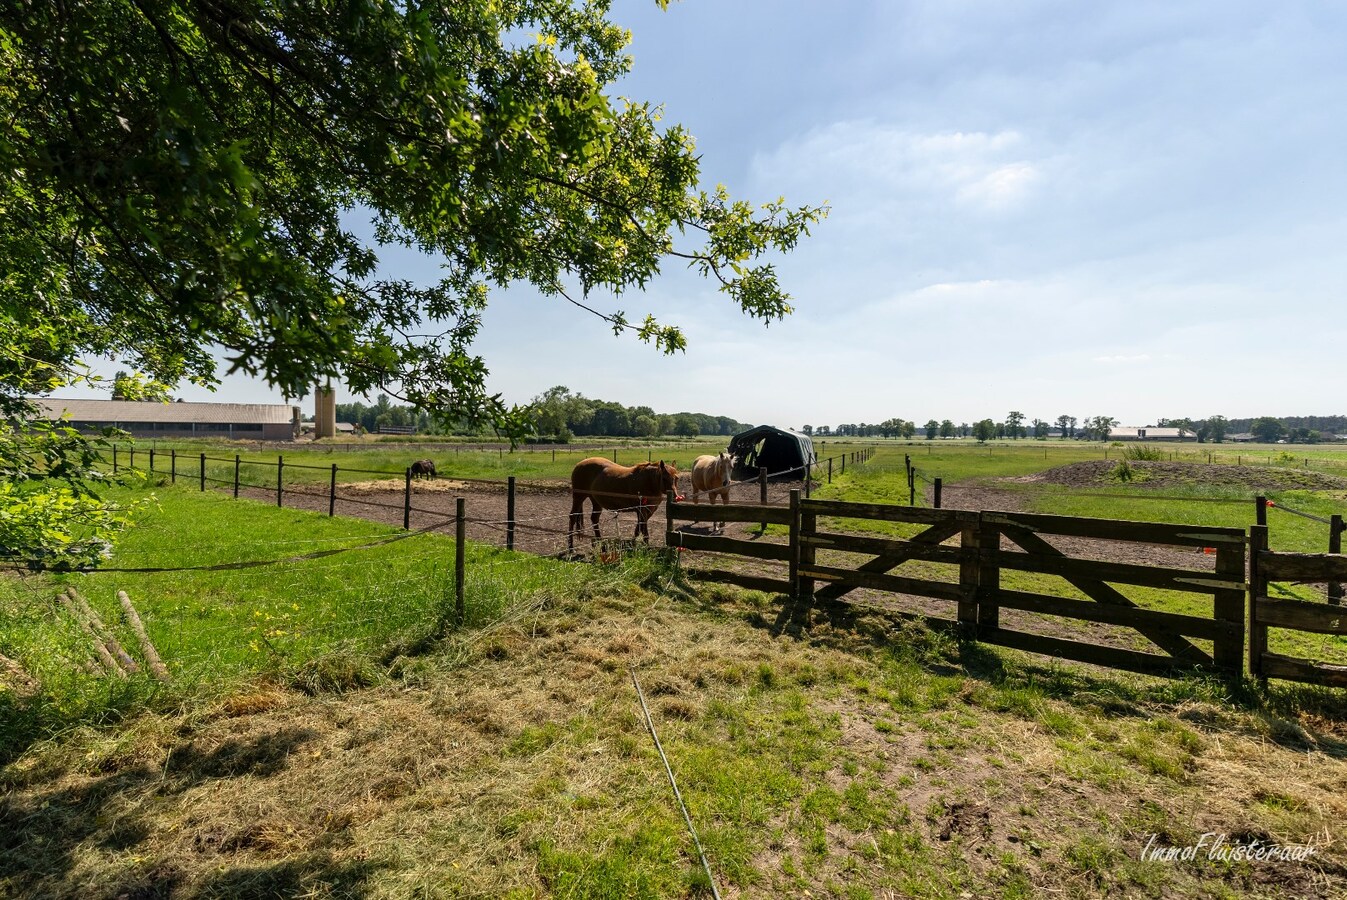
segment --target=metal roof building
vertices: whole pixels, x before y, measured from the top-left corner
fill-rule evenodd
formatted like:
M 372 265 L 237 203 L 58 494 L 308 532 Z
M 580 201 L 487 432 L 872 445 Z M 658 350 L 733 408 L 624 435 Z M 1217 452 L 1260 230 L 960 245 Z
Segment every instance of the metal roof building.
M 243 404 L 229 403 L 133 401 L 90 399 L 32 398 L 48 417 L 54 420 L 67 416 L 72 426 L 82 431 L 97 431 L 113 426 L 135 436 L 156 438 L 213 437 L 231 439 L 286 441 L 294 439 L 300 415 L 300 407 L 280 404 Z

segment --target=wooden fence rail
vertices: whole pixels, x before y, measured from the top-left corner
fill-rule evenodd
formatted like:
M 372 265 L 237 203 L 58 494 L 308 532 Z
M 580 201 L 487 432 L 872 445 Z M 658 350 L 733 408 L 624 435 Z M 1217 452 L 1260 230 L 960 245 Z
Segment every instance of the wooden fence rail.
M 1214 672 L 1236 677 L 1243 673 L 1245 634 L 1244 599 L 1245 536 L 1237 529 L 987 511 L 980 512 L 801 498 L 793 491 L 791 506 L 698 507 L 669 499 L 665 533 L 670 546 L 787 562 L 789 570 L 774 577 L 713 569 L 714 579 L 785 593 L 808 604 L 838 601 L 856 589 L 878 590 L 950 603 L 949 613 L 926 618 L 954 626 L 977 640 L 1078 661 L 1143 672 Z M 1001 623 L 1001 609 L 1132 629 L 1150 644 L 1146 649 L 1103 646 L 1035 631 L 1036 619 L 1023 619 L 1013 628 Z M 1214 568 L 1112 562 L 1079 555 L 1082 540 L 1215 551 Z M 687 533 L 675 524 L 721 520 L 755 522 L 765 520 L 790 527 L 787 544 Z M 1210 596 L 1211 614 L 1198 615 L 1145 608 L 1124 592 L 1130 587 Z M 905 538 L 847 533 L 836 524 L 848 519 L 917 525 L 922 529 Z M 1045 576 L 1068 589 L 1014 590 L 1002 586 L 1003 571 Z M 1293 556 L 1282 563 L 1287 567 L 1312 565 Z M 1048 538 L 1068 538 L 1061 549 Z

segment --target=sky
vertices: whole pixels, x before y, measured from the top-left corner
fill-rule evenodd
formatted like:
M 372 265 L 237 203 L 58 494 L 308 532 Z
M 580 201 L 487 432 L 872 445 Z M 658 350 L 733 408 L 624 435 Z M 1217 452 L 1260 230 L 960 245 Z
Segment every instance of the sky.
M 658 103 L 697 138 L 705 187 L 724 182 L 734 196 L 759 204 L 782 196 L 793 206 L 828 203 L 832 213 L 794 253 L 773 260 L 796 312 L 769 327 L 738 312 L 714 287 L 674 264 L 642 295 L 590 296 L 591 306 L 679 323 L 687 334 L 688 351 L 669 358 L 559 300 L 514 287 L 491 301 L 476 348 L 490 367 L 489 388 L 520 404 L 557 384 L 594 398 L 670 412 L 697 411 L 786 428 L 904 419 L 1002 420 L 1011 409 L 1045 419 L 1109 415 L 1124 425 L 1152 425 L 1161 417 L 1342 414 L 1339 366 L 1347 339 L 1341 292 L 1347 281 L 1347 6 L 1331 3 L 937 0 L 683 0 L 660 12 L 654 0 L 616 0 L 611 18 L 632 31 L 633 70 L 616 93 Z M 238 402 L 281 402 L 262 385 L 231 378 L 214 395 L 185 387 L 182 397 Z M 436 261 L 390 254 L 386 265 L 404 277 L 434 279 Z

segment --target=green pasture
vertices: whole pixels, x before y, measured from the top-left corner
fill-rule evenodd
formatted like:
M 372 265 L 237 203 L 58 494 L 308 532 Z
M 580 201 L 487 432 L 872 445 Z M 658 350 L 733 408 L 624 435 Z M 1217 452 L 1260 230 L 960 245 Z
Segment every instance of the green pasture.
M 268 674 L 304 683 L 364 679 L 371 659 L 388 665 L 457 624 L 454 601 L 454 540 L 438 533 L 411 534 L 363 520 L 279 508 L 182 486 L 156 488 L 138 523 L 123 534 L 102 572 L 0 576 L 0 653 L 20 661 L 45 688 L 51 703 L 27 708 L 46 723 L 38 731 L 72 718 L 105 716 L 163 690 L 144 677 L 119 683 L 91 670 L 91 641 L 55 598 L 69 586 L 84 597 L 134 657 L 141 657 L 136 637 L 125 625 L 116 592 L 125 591 L 134 603 L 157 650 L 172 672 L 172 696 L 200 686 L 216 689 L 236 679 Z M 547 598 L 573 597 L 596 580 L 625 577 L 623 573 L 470 544 L 465 549 L 465 624 L 471 628 L 495 620 L 520 604 Z M 24 732 L 4 726 L 13 696 L 0 690 L 0 735 Z M 150 491 L 122 491 L 112 499 L 143 499 Z M 0 758 L 6 754 L 6 740 L 0 737 Z

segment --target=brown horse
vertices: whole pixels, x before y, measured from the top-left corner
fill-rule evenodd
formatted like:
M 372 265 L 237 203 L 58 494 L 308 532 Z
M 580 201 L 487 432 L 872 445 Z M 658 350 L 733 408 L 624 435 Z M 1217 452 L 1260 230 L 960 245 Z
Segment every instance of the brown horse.
M 637 523 L 633 539 L 642 535 L 649 541 L 647 522 L 669 491 L 677 491 L 678 470 L 662 461 L 642 463 L 632 467 L 622 466 L 605 458 L 593 457 L 580 461 L 572 471 L 572 503 L 568 531 L 568 547 L 573 549 L 574 534 L 583 530 L 583 502 L 588 498 L 592 504 L 591 520 L 596 540 L 600 536 L 599 523 L 601 511 L 605 509 L 613 510 L 636 509 Z

